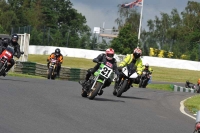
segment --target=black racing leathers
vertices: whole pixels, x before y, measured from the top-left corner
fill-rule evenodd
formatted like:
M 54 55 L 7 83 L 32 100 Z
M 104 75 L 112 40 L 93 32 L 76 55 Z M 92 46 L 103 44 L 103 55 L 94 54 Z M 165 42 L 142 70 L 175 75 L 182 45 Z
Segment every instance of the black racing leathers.
M 91 74 L 95 74 L 93 73 L 98 70 L 100 65 L 100 62 L 103 62 L 105 65 L 107 61 L 108 62 L 112 64 L 112 68 L 117 75 L 119 75 L 119 70 L 118 72 L 116 60 L 114 57 L 112 60 L 107 60 L 106 56 L 105 54 L 101 54 L 99 55 L 95 58 L 94 57 L 93 62 L 98 63 L 93 67 L 95 68 L 91 68 L 87 70 L 87 75 L 86 73 L 85 81 L 89 80 L 89 79 L 91 75 Z M 104 88 L 108 86 L 110 86 L 110 85 L 112 81 L 109 77 L 105 82 L 104 86 L 102 87 Z

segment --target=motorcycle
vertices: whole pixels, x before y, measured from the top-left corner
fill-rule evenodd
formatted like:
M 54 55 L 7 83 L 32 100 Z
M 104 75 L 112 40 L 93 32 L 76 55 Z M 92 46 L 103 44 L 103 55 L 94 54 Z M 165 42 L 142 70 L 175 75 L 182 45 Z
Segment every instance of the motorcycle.
M 56 59 L 52 58 L 50 61 L 48 70 L 47 79 L 53 79 L 53 81 L 56 77 L 57 73 L 57 63 L 58 63 Z
M 135 68 L 128 66 L 126 66 L 122 68 L 122 76 L 121 80 L 119 79 L 116 80 L 120 80 L 119 84 L 115 83 L 115 86 L 113 91 L 113 95 L 118 96 L 116 97 L 120 97 L 122 94 L 123 93 L 127 91 L 131 86 L 133 82 L 138 76 L 137 72 L 136 72 Z
M 1 76 L 6 72 L 7 68 L 10 63 L 9 64 L 10 60 L 14 57 L 12 56 L 16 56 L 15 55 L 14 47 L 13 47 L 9 45 L 5 48 L 5 51 L 4 49 L 0 56 L 0 76 Z M 21 52 L 21 54 L 24 54 L 24 52 Z
M 151 72 L 149 71 L 143 71 L 141 76 L 139 84 L 139 88 L 146 88 L 147 84 L 148 86 L 148 81 L 150 80 L 151 76 Z
M 89 80 L 84 83 L 82 90 L 81 96 L 83 97 L 87 97 L 91 100 L 92 100 L 98 95 L 102 95 L 103 91 L 103 89 L 102 91 L 104 84 L 105 86 L 105 81 L 109 78 L 110 78 L 111 75 L 113 71 L 112 68 L 112 64 L 108 62 L 107 61 L 104 65 L 104 63 L 100 63 L 100 67 L 99 68 L 94 74 L 90 76 Z
M 196 88 L 195 84 L 192 83 L 188 81 L 186 81 L 185 86 L 186 88 L 190 88 L 195 90 Z

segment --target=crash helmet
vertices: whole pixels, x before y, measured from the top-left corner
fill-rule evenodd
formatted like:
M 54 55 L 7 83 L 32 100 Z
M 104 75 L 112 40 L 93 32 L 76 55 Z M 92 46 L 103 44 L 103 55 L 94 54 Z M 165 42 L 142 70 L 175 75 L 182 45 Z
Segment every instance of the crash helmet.
M 112 60 L 114 56 L 114 49 L 110 48 L 109 47 L 106 51 L 106 57 L 108 60 Z
M 136 60 L 138 58 L 142 55 L 142 50 L 137 47 L 138 48 L 136 48 L 133 50 L 133 54 Z
M 12 34 L 11 39 L 11 40 L 15 45 L 17 43 L 18 39 L 19 38 L 17 34 Z
M 61 49 L 57 48 L 55 50 L 55 55 L 58 56 L 60 55 L 60 50 Z
M 149 68 L 149 64 L 147 63 L 144 65 L 146 70 L 147 69 Z

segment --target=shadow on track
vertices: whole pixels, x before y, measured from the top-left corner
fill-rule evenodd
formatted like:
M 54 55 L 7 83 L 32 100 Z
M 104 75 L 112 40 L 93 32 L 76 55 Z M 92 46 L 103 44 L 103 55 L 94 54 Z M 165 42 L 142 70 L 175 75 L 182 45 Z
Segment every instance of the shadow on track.
M 118 102 L 126 102 L 121 100 L 116 100 L 104 98 L 99 98 L 97 97 L 93 100 L 98 101 L 105 101 Z
M 13 81 L 22 82 L 29 82 L 31 81 L 26 81 L 13 79 L 1 78 L 0 79 L 1 80 Z
M 134 97 L 130 96 L 122 96 L 118 98 L 127 98 L 132 99 L 145 100 L 151 100 L 147 98 Z

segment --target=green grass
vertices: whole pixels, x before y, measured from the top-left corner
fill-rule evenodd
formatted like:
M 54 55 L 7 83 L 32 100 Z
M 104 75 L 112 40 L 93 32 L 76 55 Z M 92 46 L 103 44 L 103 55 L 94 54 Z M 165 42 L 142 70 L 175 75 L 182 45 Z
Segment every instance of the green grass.
M 195 113 L 199 110 L 200 110 L 200 95 L 195 95 L 197 96 L 192 96 L 194 97 L 190 98 L 184 102 L 185 107 L 190 111 L 190 112 Z
M 198 79 L 200 78 L 200 71 L 187 70 L 183 69 L 168 68 L 152 66 L 153 71 L 152 78 L 153 81 L 159 81 L 176 82 L 180 82 L 185 83 L 186 80 L 188 80 L 193 83 L 196 84 Z M 92 62 L 92 59 L 77 58 L 71 57 L 66 57 L 65 55 L 64 59 L 63 64 L 62 66 L 66 67 L 77 68 L 87 69 L 92 67 L 96 64 Z M 200 110 L 200 96 L 196 96 L 190 99 L 185 102 L 185 106 L 191 111 L 194 110 Z M 28 61 L 35 62 L 43 64 L 47 64 L 46 60 L 48 56 L 49 55 L 29 55 L 28 60 Z M 146 87 L 149 88 L 163 90 L 172 91 L 172 85 L 168 84 L 150 84 Z
M 16 73 L 12 72 L 10 72 L 9 71 L 8 76 L 13 76 L 22 77 L 33 78 L 37 78 L 44 79 L 44 77 L 31 75 L 25 74 Z
M 160 90 L 173 91 L 173 85 L 169 84 L 148 84 L 147 88 L 156 89 L 156 90 Z
M 154 69 L 152 76 L 152 80 L 157 81 L 161 81 L 178 82 L 184 82 L 187 80 L 189 80 L 191 82 L 196 84 L 198 79 L 199 77 L 200 79 L 200 71 L 196 71 L 190 70 L 180 69 L 168 68 L 152 66 L 153 71 Z M 75 68 L 80 68 L 87 69 L 92 67 L 96 64 L 92 62 L 92 59 L 77 58 L 64 56 L 64 58 L 63 65 L 61 66 Z M 28 57 L 28 61 L 35 62 L 43 64 L 46 64 L 47 62 L 48 55 L 29 55 Z

